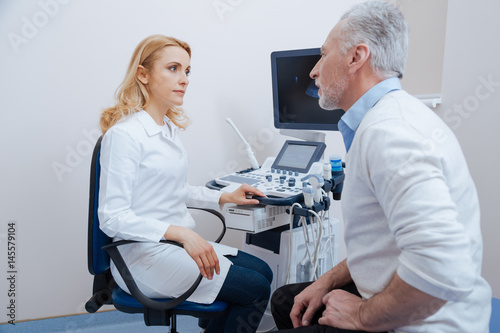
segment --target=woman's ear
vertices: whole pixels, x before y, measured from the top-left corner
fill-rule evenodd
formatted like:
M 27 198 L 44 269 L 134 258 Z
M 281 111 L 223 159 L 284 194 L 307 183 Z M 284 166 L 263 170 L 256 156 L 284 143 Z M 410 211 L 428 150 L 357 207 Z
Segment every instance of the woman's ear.
M 139 65 L 137 69 L 136 75 L 138 80 L 145 85 L 148 83 L 149 77 L 147 69 L 145 68 L 141 65 Z

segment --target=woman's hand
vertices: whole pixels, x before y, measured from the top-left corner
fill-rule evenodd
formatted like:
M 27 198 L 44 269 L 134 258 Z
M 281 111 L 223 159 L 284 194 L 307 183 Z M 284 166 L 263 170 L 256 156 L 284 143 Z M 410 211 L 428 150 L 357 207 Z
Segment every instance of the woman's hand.
M 214 277 L 214 271 L 219 276 L 220 272 L 219 260 L 211 244 L 210 244 L 202 237 L 192 230 L 188 228 L 180 226 L 170 225 L 165 234 L 165 239 L 175 241 L 181 243 L 188 254 L 194 260 L 198 267 L 202 276 L 210 280 Z
M 239 188 L 234 191 L 230 193 L 223 193 L 220 198 L 219 201 L 220 204 L 230 203 L 234 203 L 238 205 L 259 204 L 259 201 L 256 199 L 247 199 L 247 194 L 248 196 L 255 195 L 265 197 L 264 193 L 254 187 L 247 184 L 242 184 Z

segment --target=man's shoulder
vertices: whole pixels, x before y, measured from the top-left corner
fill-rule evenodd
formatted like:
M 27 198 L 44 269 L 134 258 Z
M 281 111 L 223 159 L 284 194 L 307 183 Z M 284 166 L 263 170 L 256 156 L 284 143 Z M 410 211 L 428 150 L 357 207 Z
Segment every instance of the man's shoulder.
M 406 123 L 411 124 L 414 126 L 420 122 L 424 123 L 435 122 L 441 122 L 438 116 L 419 99 L 403 90 L 399 90 L 388 93 L 384 96 L 367 112 L 360 125 L 360 129 L 370 127 L 376 124 L 381 124 L 389 122 L 401 123 L 402 124 Z
M 407 112 L 411 110 L 424 110 L 428 109 L 419 99 L 411 95 L 407 92 L 403 90 L 398 90 L 389 93 L 382 97 L 370 110 L 366 115 L 370 117 L 387 118 L 401 117 L 403 112 Z
M 417 98 L 404 91 L 395 91 L 385 96 L 371 109 L 367 112 L 360 125 L 357 132 L 358 140 L 369 142 L 373 146 L 374 141 L 381 145 L 386 145 L 390 142 L 418 142 L 425 143 L 430 139 L 438 141 L 445 137 L 454 140 L 446 140 L 451 144 L 456 145 L 456 139 L 454 134 L 446 123 L 432 110 Z

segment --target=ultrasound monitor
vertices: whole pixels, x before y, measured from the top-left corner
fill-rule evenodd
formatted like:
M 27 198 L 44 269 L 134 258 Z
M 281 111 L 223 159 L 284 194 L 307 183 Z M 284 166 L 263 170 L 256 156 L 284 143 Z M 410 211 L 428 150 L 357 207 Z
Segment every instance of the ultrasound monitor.
M 309 130 L 338 130 L 338 123 L 344 111 L 340 109 L 330 111 L 322 109 L 319 105 L 318 89 L 315 85 L 314 80 L 309 77 L 310 72 L 321 57 L 319 48 L 306 49 L 272 52 L 271 57 L 274 120 L 275 128 L 282 129 Z

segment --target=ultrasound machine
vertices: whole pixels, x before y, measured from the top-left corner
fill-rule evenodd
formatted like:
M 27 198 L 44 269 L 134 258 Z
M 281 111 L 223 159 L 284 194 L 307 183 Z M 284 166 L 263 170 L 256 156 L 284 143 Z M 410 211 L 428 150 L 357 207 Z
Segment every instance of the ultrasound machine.
M 263 192 L 267 197 L 254 196 L 261 204 L 247 206 L 225 205 L 223 213 L 228 227 L 246 232 L 243 250 L 265 260 L 273 270 L 274 276 L 272 291 L 284 284 L 311 281 L 323 274 L 336 264 L 336 231 L 338 219 L 329 218 L 330 200 L 330 192 L 334 200 L 340 200 L 344 178 L 343 165 L 340 156 L 334 155 L 327 159 L 323 158 L 326 148 L 324 131 L 336 131 L 338 122 L 344 111 L 340 110 L 327 111 L 320 108 L 318 102 L 318 89 L 309 74 L 320 58 L 320 48 L 272 52 L 271 59 L 274 118 L 274 125 L 283 134 L 303 140 L 287 140 L 275 157 L 268 157 L 260 167 L 257 162 L 250 146 L 232 121 L 227 119 L 245 145 L 251 168 L 219 177 L 207 183 L 207 187 L 230 193 L 244 183 L 254 186 Z M 268 308 L 259 327 L 259 333 L 274 329 L 274 322 Z

